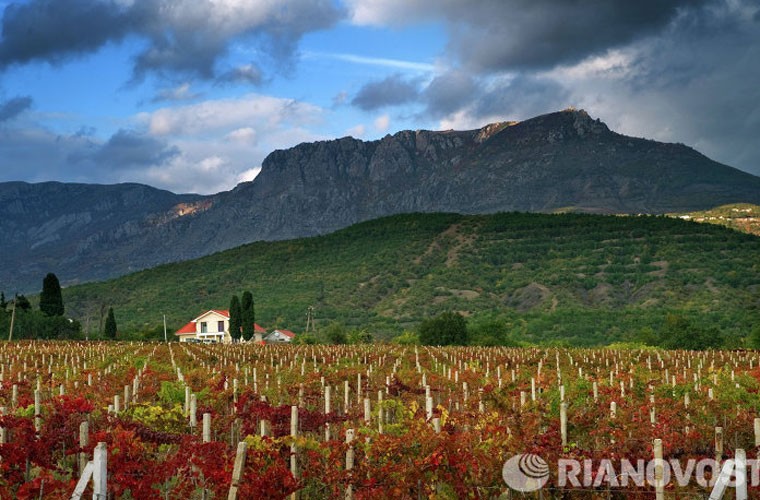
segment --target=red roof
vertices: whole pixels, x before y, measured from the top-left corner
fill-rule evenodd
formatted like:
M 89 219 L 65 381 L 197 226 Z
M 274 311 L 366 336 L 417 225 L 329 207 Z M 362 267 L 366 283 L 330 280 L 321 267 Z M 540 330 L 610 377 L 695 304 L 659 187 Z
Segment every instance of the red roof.
M 293 338 L 297 335 L 291 331 L 283 329 L 278 329 L 275 331 L 278 331 L 288 337 L 292 339 Z
M 179 335 L 186 334 L 196 333 L 196 323 L 191 321 L 182 327 L 182 328 L 175 332 L 175 335 Z
M 201 317 L 211 312 L 216 313 L 228 319 L 230 318 L 229 310 L 212 309 L 212 310 L 207 311 L 196 317 L 196 319 L 190 322 L 185 325 L 179 330 L 175 332 L 175 335 L 189 334 L 196 333 L 196 320 Z M 267 330 L 262 327 L 256 323 L 254 323 L 254 333 L 267 333 Z M 290 332 L 291 338 L 295 335 Z M 283 331 L 284 333 L 288 331 Z

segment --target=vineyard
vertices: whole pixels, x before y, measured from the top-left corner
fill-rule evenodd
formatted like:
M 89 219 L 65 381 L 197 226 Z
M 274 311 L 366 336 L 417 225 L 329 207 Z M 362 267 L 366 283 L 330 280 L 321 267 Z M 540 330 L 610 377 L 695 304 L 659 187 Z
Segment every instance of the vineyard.
M 113 499 L 260 498 L 472 498 L 523 497 L 509 488 L 501 474 L 505 461 L 518 454 L 533 453 L 552 465 L 562 458 L 600 463 L 603 459 L 651 460 L 660 441 L 664 460 L 729 459 L 741 448 L 753 460 L 759 448 L 760 358 L 756 352 L 464 347 L 449 348 L 379 345 L 353 346 L 287 346 L 72 342 L 24 342 L 0 344 L 0 498 L 70 498 L 98 442 L 107 448 L 107 495 Z M 618 485 L 593 468 L 592 484 L 579 488 L 561 485 L 553 469 L 542 497 L 589 498 L 655 498 L 656 488 L 649 484 Z M 711 489 L 693 482 L 685 488 L 671 483 L 664 485 L 666 498 L 705 497 Z M 82 498 L 93 497 L 93 484 L 89 483 Z M 750 487 L 750 497 L 760 494 L 758 487 Z

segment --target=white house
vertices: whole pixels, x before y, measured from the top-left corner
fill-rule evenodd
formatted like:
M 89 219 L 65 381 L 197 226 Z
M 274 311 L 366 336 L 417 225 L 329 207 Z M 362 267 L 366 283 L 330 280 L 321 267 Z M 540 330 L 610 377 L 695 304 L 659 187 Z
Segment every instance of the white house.
M 281 343 L 290 342 L 294 339 L 296 335 L 291 331 L 283 329 L 277 329 L 272 332 L 264 337 L 264 341 L 267 343 Z
M 233 341 L 229 331 L 229 323 L 230 315 L 228 310 L 209 310 L 189 322 L 180 329 L 175 334 L 180 342 L 195 342 L 214 343 L 221 342 L 228 343 Z M 266 330 L 254 322 L 254 331 L 257 339 L 266 334 Z

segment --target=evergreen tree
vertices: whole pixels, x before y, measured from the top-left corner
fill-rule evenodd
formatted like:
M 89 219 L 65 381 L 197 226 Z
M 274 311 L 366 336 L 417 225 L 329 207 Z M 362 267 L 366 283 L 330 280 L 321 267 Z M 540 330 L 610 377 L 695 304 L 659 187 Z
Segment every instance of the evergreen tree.
M 64 312 L 64 308 L 60 284 L 56 275 L 52 273 L 48 273 L 43 280 L 43 287 L 40 296 L 40 310 L 48 316 L 63 316 Z
M 8 304 L 5 297 L 4 292 L 0 292 L 0 310 L 4 311 L 7 307 Z
M 245 340 L 250 340 L 254 335 L 254 324 L 255 320 L 254 305 L 254 301 L 251 291 L 247 291 L 242 294 L 241 307 L 242 333 L 242 338 Z
M 105 322 L 104 331 L 105 336 L 110 339 L 115 339 L 117 332 L 117 326 L 114 314 L 112 307 L 109 307 L 108 314 Z
M 419 339 L 421 344 L 426 345 L 466 345 L 469 337 L 466 320 L 461 314 L 449 311 L 443 313 L 438 316 L 424 320 L 420 325 L 419 330 Z
M 28 311 L 31 309 L 31 304 L 27 298 L 23 295 L 16 294 L 15 299 L 15 306 L 17 310 Z
M 229 313 L 230 317 L 229 324 L 230 335 L 236 340 L 240 338 L 241 334 L 242 320 L 242 310 L 240 301 L 237 295 L 233 295 L 231 301 L 229 308 Z

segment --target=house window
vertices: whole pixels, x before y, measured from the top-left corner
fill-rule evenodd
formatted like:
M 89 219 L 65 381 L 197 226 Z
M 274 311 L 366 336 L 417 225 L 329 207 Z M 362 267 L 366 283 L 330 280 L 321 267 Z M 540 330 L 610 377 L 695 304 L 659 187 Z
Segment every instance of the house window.
M 218 321 L 218 332 L 224 332 L 225 330 L 225 322 L 223 321 Z
M 200 327 L 200 333 L 207 333 L 208 331 L 207 322 L 201 322 Z

